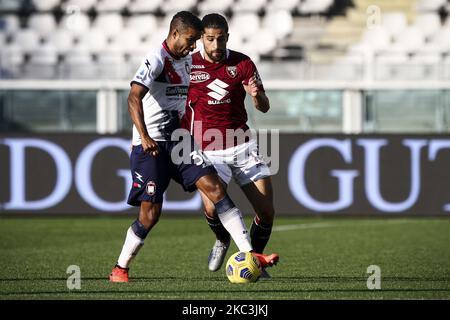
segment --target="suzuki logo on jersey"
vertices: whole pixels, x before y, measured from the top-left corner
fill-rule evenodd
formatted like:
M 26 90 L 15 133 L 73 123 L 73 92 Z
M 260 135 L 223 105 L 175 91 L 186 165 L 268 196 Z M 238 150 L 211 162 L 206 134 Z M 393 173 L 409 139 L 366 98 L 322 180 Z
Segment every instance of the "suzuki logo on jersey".
M 225 90 L 229 85 L 222 81 L 218 79 L 215 79 L 214 81 L 207 85 L 207 88 L 211 89 L 213 91 L 208 93 L 208 95 L 218 101 L 222 100 L 229 92 L 230 91 Z

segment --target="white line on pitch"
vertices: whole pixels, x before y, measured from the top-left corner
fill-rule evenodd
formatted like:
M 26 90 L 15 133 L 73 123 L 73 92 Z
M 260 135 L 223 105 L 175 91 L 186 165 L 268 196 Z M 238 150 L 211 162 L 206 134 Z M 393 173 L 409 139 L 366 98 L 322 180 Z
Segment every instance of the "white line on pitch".
M 286 231 L 302 229 L 328 228 L 338 227 L 359 226 L 375 226 L 380 225 L 378 226 L 389 224 L 401 224 L 410 223 L 416 221 L 404 220 L 390 220 L 392 221 L 386 220 L 388 221 L 375 221 L 355 224 L 341 223 L 317 223 L 301 224 L 285 225 L 277 226 L 273 227 L 272 231 Z
M 323 223 L 312 223 L 308 224 L 303 224 L 285 225 L 277 226 L 273 227 L 272 231 L 285 231 L 301 229 L 305 229 L 322 228 L 333 227 L 338 226 L 337 224 Z

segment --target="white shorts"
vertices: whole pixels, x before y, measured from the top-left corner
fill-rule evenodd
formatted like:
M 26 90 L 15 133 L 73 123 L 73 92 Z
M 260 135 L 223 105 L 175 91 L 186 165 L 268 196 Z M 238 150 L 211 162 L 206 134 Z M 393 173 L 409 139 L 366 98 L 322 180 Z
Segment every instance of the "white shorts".
M 268 167 L 264 160 L 258 153 L 258 146 L 255 140 L 253 139 L 245 143 L 231 148 L 223 150 L 204 151 L 204 153 L 213 164 L 222 180 L 228 185 L 231 180 L 232 176 L 238 185 L 242 186 L 247 184 L 269 176 L 271 175 Z

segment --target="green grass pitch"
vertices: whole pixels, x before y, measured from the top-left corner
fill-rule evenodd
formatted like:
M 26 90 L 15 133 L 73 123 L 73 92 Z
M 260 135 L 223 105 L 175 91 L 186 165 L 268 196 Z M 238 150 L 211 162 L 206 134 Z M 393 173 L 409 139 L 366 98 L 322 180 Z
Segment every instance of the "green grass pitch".
M 271 240 L 266 251 L 279 253 L 281 257 L 279 265 L 269 270 L 273 278 L 246 285 L 230 284 L 227 279 L 223 268 L 214 274 L 207 270 L 207 257 L 214 240 L 213 236 L 204 219 L 197 217 L 168 217 L 164 215 L 149 235 L 145 245 L 131 265 L 130 273 L 131 283 L 108 283 L 107 277 L 117 258 L 122 246 L 126 230 L 135 217 L 51 218 L 0 218 L 0 299 L 152 299 L 156 300 L 187 299 L 265 299 L 450 299 L 450 218 L 299 218 L 277 217 Z M 372 264 L 381 268 L 381 290 L 371 290 L 367 289 L 367 269 Z M 79 265 L 81 272 L 81 290 L 69 290 L 66 286 L 69 275 L 66 271 L 69 265 Z M 227 257 L 237 250 L 233 243 Z M 246 218 L 248 227 L 251 220 Z

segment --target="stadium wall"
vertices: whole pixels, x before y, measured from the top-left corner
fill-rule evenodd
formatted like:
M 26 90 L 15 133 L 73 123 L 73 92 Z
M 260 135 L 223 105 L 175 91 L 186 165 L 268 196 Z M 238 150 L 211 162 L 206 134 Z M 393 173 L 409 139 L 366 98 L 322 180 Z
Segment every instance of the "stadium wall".
M 437 216 L 448 215 L 450 211 L 450 137 L 446 135 L 396 135 L 294 134 L 279 134 L 279 143 L 270 143 L 271 148 L 267 154 L 270 158 L 273 171 L 279 171 L 273 177 L 275 206 L 278 214 L 289 215 L 348 215 Z M 82 134 L 2 134 L 0 138 L 0 211 L 3 215 L 39 215 L 92 214 L 111 215 L 136 213 L 136 209 L 126 205 L 126 199 L 131 183 L 128 154 L 130 147 L 129 136 Z M 163 209 L 165 215 L 176 214 L 198 214 L 202 213 L 200 197 L 197 193 L 184 193 L 179 185 L 173 182 L 167 191 Z M 243 194 L 234 183 L 230 186 L 230 194 L 237 204 L 248 214 L 252 211 Z

